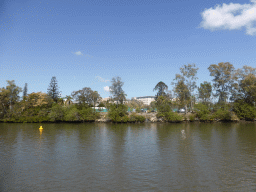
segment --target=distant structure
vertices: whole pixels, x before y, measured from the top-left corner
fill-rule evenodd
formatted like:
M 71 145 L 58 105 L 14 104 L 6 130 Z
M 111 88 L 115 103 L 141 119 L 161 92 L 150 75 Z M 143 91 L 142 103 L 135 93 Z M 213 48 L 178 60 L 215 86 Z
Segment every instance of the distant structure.
M 107 98 L 102 98 L 101 101 L 104 102 L 102 101 L 106 101 L 110 100 L 110 97 L 105 97 Z
M 143 104 L 147 105 L 151 105 L 150 104 L 153 100 L 154 102 L 156 97 L 154 96 L 143 96 L 141 97 L 132 97 L 132 99 L 142 101 L 143 103 Z
M 109 97 L 105 98 L 102 98 L 101 100 L 102 102 L 107 101 L 109 101 L 109 103 L 117 103 L 115 100 L 114 102 L 110 100 L 112 99 Z M 126 99 L 123 103 L 125 104 L 130 102 L 130 99 Z

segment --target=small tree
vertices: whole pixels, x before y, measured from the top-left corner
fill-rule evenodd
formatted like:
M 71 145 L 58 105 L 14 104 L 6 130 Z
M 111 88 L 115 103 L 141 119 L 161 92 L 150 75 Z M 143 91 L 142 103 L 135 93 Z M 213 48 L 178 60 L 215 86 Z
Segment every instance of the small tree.
M 57 84 L 57 81 L 55 76 L 53 76 L 50 83 L 49 88 L 46 90 L 48 90 L 48 94 L 54 101 L 55 102 L 57 103 L 58 99 L 59 97 L 60 99 L 60 93 L 59 88 Z

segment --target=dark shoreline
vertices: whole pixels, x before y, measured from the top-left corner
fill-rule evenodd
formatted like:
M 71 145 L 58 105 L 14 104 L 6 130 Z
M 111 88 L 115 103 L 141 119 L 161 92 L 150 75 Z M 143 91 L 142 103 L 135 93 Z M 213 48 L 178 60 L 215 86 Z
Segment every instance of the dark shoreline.
M 96 121 L 92 120 L 94 121 L 53 121 L 55 122 L 50 121 L 34 122 L 22 122 L 4 121 L 0 121 L 0 123 L 30 123 L 50 123 L 48 124 L 55 123 L 63 123 L 72 124 L 89 123 L 100 123 L 117 124 L 131 124 L 154 123 L 168 123 L 172 124 L 183 123 L 256 123 L 256 121 L 255 120 L 251 121 L 241 120 L 237 121 L 237 120 L 224 121 L 220 120 L 206 121 L 194 120 L 196 121 L 185 120 L 177 122 L 165 121 L 164 120 L 154 121 L 155 122 L 147 120 L 143 122 L 114 122 L 110 120 L 102 121 Z

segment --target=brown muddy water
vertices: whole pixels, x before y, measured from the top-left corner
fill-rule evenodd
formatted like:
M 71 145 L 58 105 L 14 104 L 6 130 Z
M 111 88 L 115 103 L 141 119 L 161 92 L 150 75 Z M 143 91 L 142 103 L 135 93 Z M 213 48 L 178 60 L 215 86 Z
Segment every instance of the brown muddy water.
M 153 123 L 131 124 L 112 124 L 96 123 L 76 124 L 10 124 L 0 123 L 0 192 L 23 191 L 27 192 L 62 191 L 256 191 L 256 123 L 201 123 L 161 124 Z M 43 125 L 43 130 L 39 131 L 39 125 Z

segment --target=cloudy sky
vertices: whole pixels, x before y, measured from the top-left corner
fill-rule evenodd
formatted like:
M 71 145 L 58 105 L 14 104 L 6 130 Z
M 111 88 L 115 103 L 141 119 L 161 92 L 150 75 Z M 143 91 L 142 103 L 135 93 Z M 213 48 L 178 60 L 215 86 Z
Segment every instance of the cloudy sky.
M 153 88 L 160 81 L 164 82 L 172 89 L 171 83 L 182 65 L 195 63 L 199 67 L 198 76 L 198 84 L 204 81 L 212 81 L 208 69 L 209 65 L 221 62 L 230 62 L 237 68 L 247 65 L 256 67 L 256 0 L 225 1 L 213 0 L 117 0 L 32 0 L 0 0 L 0 87 L 6 86 L 6 80 L 15 80 L 16 84 L 22 88 L 28 82 L 28 93 L 41 91 L 46 93 L 52 76 L 56 76 L 62 96 L 70 95 L 72 91 L 76 91 L 85 87 L 90 87 L 100 93 L 103 98 L 109 96 L 109 89 L 112 77 L 120 76 L 124 83 L 123 88 L 128 97 L 154 95 Z

